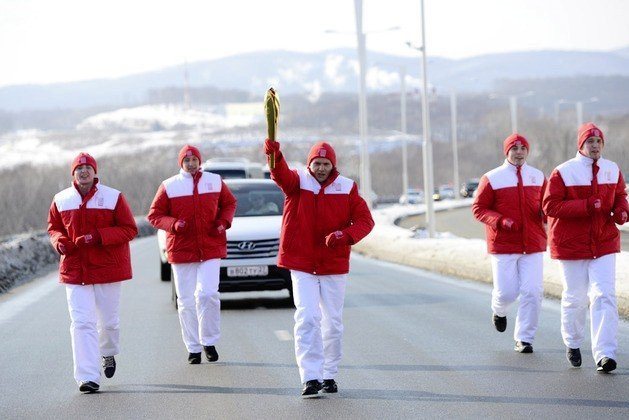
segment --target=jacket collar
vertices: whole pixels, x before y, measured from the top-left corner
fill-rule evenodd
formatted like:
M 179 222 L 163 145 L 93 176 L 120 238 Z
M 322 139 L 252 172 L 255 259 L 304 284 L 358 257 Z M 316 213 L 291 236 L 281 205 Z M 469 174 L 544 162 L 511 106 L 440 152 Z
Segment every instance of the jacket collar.
M 336 168 L 333 168 L 328 178 L 322 183 L 320 183 L 321 187 L 321 189 L 324 189 L 331 184 L 337 179 L 340 174 Z M 311 168 L 307 168 L 309 174 L 318 182 L 318 181 L 315 176 L 310 169 Z
M 97 185 L 99 182 L 99 178 L 95 177 L 91 188 L 85 196 L 82 196 L 81 191 L 76 181 L 73 181 L 73 185 L 78 194 L 82 197 L 82 202 L 85 203 L 91 199 L 94 195 L 98 189 Z
M 518 172 L 517 171 L 517 166 L 510 163 L 506 158 L 502 166 L 508 170 L 514 173 Z M 523 172 L 528 165 L 526 162 L 522 165 L 522 170 Z
M 585 165 L 591 166 L 593 164 L 594 160 L 594 159 L 591 158 L 580 153 L 580 151 L 577 151 L 575 159 L 579 162 Z
M 192 179 L 192 175 L 189 173 L 183 170 L 183 168 L 180 168 L 179 173 L 181 175 L 185 178 Z M 203 168 L 201 167 L 199 167 L 199 169 L 196 173 L 194 178 L 198 180 L 202 174 L 203 172 Z

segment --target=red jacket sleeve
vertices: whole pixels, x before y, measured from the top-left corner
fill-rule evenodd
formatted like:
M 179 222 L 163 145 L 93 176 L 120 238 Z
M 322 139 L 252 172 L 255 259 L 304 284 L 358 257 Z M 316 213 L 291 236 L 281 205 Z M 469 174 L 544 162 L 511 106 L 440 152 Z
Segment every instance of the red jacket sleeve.
M 492 209 L 495 199 L 495 193 L 487 177 L 481 177 L 474 202 L 472 206 L 472 211 L 475 218 L 479 221 L 496 229 L 498 229 L 498 224 L 502 215 L 502 214 Z
M 555 218 L 567 218 L 584 217 L 588 216 L 587 205 L 587 199 L 567 199 L 567 189 L 558 170 L 554 170 L 548 181 L 543 200 L 543 210 L 546 215 Z
M 289 168 L 285 158 L 281 157 L 283 158 L 275 162 L 275 167 L 271 171 L 271 177 L 285 194 L 289 195 L 300 188 L 299 176 L 296 171 Z
M 147 219 L 151 225 L 158 229 L 173 233 L 173 227 L 177 219 L 174 217 L 170 216 L 171 209 L 170 200 L 166 193 L 164 185 L 160 184 L 149 210 L 147 217 Z
M 49 210 L 48 219 L 48 226 L 47 230 L 49 235 L 50 241 L 54 249 L 58 250 L 59 241 L 63 239 L 67 241 L 72 242 L 68 235 L 68 233 L 63 223 L 60 213 L 57 208 L 54 199 Z
M 219 198 L 219 202 L 218 205 L 219 207 L 216 219 L 225 221 L 227 224 L 226 228 L 231 227 L 232 222 L 235 212 L 236 212 L 237 200 L 231 191 L 222 180 L 222 186 Z
M 358 242 L 370 233 L 375 224 L 370 211 L 365 201 L 358 193 L 357 185 L 355 183 L 350 192 L 350 208 L 351 226 L 345 229 L 344 232 L 350 236 L 352 240 L 352 245 Z
M 629 203 L 627 199 L 626 185 L 622 173 L 619 173 L 619 179 L 616 187 L 614 204 L 613 208 L 614 212 L 623 210 L 629 212 Z
M 103 246 L 112 245 L 116 245 L 131 241 L 137 235 L 138 231 L 132 212 L 123 194 L 120 192 L 114 211 L 114 226 L 97 229 L 102 239 Z
M 546 190 L 548 186 L 548 182 L 545 178 L 542 187 L 542 193 L 540 196 L 540 205 L 542 220 L 544 224 L 548 224 L 547 215 L 544 213 L 543 208 L 543 200 Z

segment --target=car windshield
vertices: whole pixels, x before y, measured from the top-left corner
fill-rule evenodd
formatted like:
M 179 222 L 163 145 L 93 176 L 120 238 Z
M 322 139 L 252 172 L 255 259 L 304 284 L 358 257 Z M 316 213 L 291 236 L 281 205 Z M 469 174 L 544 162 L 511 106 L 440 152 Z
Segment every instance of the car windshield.
M 284 199 L 284 195 L 280 189 L 273 183 L 232 183 L 228 185 L 238 201 L 235 217 L 266 216 L 274 216 L 281 215 L 283 211 Z

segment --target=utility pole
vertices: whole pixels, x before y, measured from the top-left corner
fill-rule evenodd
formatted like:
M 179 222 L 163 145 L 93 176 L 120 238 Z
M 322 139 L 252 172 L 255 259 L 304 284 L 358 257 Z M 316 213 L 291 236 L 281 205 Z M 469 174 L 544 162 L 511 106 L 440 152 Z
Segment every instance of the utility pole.
M 406 104 L 406 85 L 405 80 L 406 74 L 406 70 L 404 66 L 402 66 L 399 71 L 400 79 L 400 88 L 401 92 L 400 101 L 401 125 L 402 139 L 402 151 L 403 187 L 402 194 L 408 194 L 408 161 L 407 138 Z
M 453 163 L 453 177 L 455 196 L 456 200 L 460 198 L 460 195 L 458 194 L 459 182 L 459 168 L 458 155 L 457 132 L 457 101 L 456 92 L 453 90 L 451 93 L 451 99 L 450 103 L 451 107 L 451 123 L 452 141 Z
M 360 190 L 370 209 L 373 205 L 372 201 L 369 154 L 367 137 L 368 133 L 367 107 L 366 88 L 366 38 L 363 31 L 362 20 L 362 0 L 354 0 L 355 6 L 356 30 L 358 51 L 360 88 L 359 95 L 359 134 L 361 145 L 361 181 Z
M 184 103 L 184 110 L 189 110 L 191 107 L 190 99 L 189 80 L 187 64 L 187 60 L 184 65 L 184 99 L 183 97 Z
M 423 88 L 422 102 L 423 110 L 423 114 L 422 118 L 423 122 L 423 162 L 424 182 L 426 209 L 426 222 L 429 238 L 435 238 L 435 217 L 433 195 L 434 188 L 433 175 L 433 163 L 432 144 L 430 134 L 430 120 L 427 84 L 427 70 L 426 49 L 425 32 L 424 9 L 424 1 L 421 0 L 421 6 L 422 50 Z
M 518 130 L 517 125 L 517 96 L 512 94 L 509 98 L 510 108 L 511 119 L 512 133 L 517 133 Z

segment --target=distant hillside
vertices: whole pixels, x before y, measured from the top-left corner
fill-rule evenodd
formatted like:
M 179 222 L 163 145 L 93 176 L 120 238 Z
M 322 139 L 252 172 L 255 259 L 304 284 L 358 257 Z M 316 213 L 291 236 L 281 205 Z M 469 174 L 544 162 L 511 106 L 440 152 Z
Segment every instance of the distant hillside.
M 316 100 L 321 93 L 352 92 L 357 91 L 356 54 L 355 49 L 340 49 L 313 53 L 298 53 L 286 51 L 271 51 L 243 54 L 210 61 L 191 63 L 187 65 L 190 86 L 246 92 L 252 100 L 261 98 L 268 85 L 275 85 L 282 94 L 305 94 Z M 428 71 L 429 81 L 436 91 L 482 92 L 496 89 L 496 81 L 530 79 L 560 78 L 582 76 L 629 76 L 629 48 L 608 52 L 556 51 L 523 52 L 487 55 L 458 60 L 429 57 Z M 71 109 L 93 107 L 113 108 L 140 105 L 156 99 L 151 93 L 165 88 L 184 87 L 184 66 L 180 65 L 116 79 L 103 79 L 45 85 L 19 85 L 0 88 L 0 111 L 17 112 L 21 110 Z M 398 68 L 404 66 L 410 79 L 411 90 L 420 84 L 420 59 L 370 52 L 368 56 L 369 71 L 368 82 L 370 91 L 393 91 L 399 89 Z

